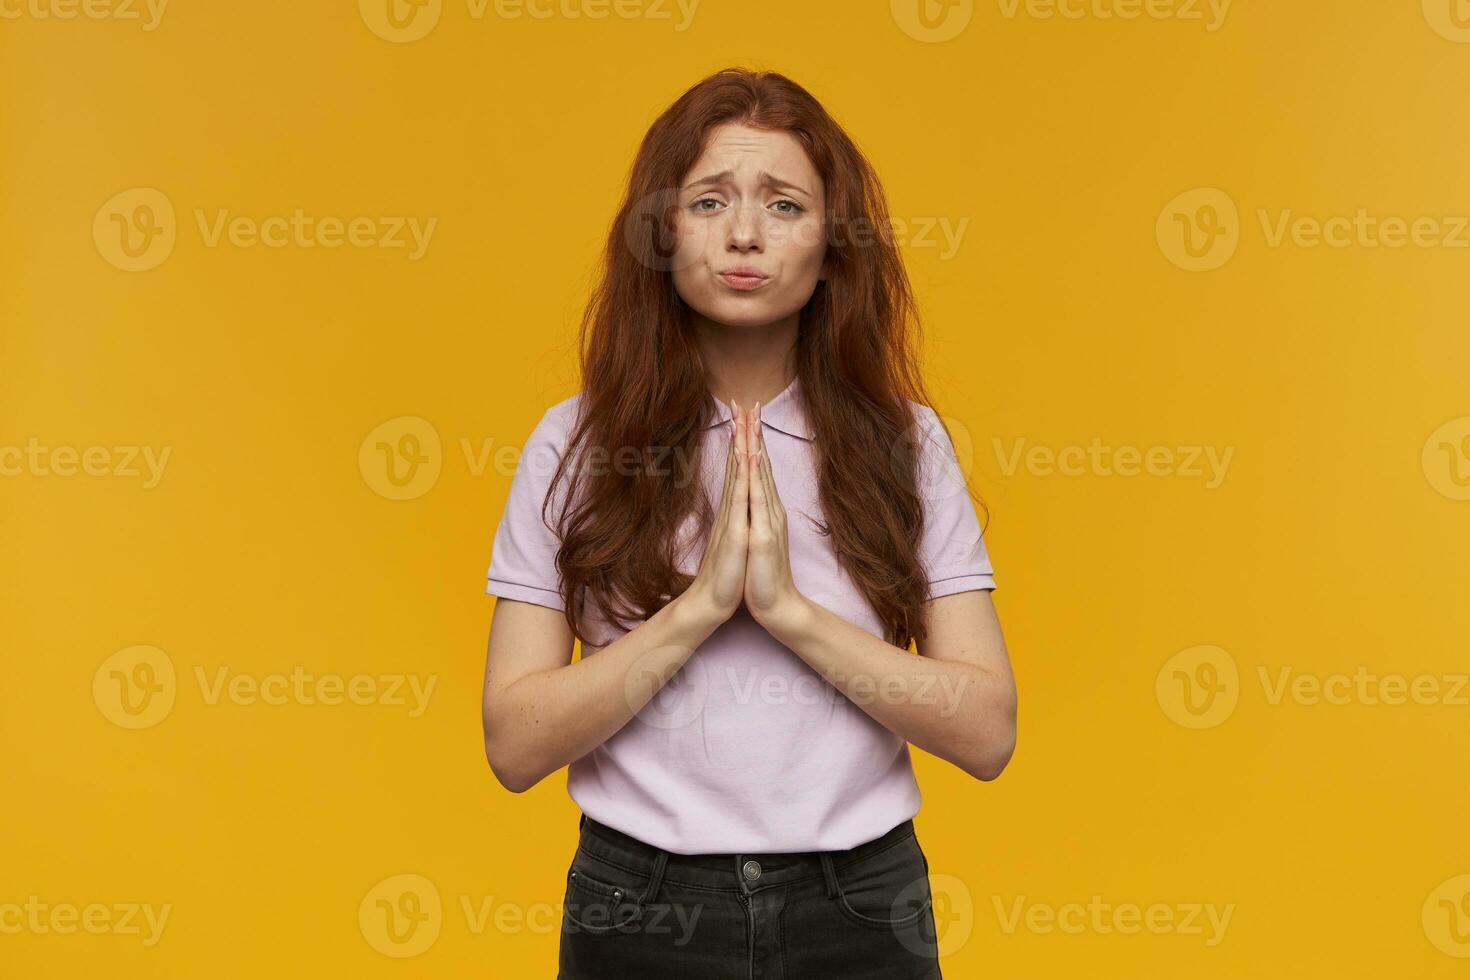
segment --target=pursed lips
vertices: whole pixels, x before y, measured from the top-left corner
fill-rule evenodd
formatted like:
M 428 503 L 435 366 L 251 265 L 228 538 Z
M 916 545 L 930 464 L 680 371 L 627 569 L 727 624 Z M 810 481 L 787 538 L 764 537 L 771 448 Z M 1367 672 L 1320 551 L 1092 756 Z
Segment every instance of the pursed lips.
M 720 277 L 726 284 L 735 289 L 745 291 L 755 289 L 767 282 L 769 277 L 755 269 L 748 267 L 737 267 L 720 273 Z

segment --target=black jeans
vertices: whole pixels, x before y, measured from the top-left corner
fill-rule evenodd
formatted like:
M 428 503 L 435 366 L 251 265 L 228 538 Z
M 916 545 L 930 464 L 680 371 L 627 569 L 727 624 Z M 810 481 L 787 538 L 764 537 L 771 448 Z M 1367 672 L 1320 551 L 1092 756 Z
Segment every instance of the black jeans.
M 583 815 L 579 842 L 568 871 L 561 929 L 558 980 L 830 980 L 933 980 L 940 977 L 927 861 L 909 819 L 878 838 L 848 850 L 800 853 L 680 855 L 652 846 Z

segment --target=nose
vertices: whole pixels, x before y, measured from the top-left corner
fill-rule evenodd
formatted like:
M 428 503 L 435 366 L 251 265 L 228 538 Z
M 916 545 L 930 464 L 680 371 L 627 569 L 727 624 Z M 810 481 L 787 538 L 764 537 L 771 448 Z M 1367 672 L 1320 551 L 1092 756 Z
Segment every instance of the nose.
M 742 202 L 730 208 L 729 238 L 728 247 L 736 251 L 743 252 L 759 250 L 762 244 L 761 235 L 761 226 L 756 207 Z

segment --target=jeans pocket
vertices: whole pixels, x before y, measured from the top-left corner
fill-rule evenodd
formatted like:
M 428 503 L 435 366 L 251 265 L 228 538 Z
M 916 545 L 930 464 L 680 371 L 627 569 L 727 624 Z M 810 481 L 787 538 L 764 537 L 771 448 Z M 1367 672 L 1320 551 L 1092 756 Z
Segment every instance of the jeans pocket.
M 629 928 L 640 921 L 642 910 L 638 903 L 638 894 L 642 885 L 634 876 L 588 856 L 579 849 L 568 871 L 563 910 L 564 922 L 574 929 L 591 934 L 605 934 Z
M 927 875 L 927 862 L 914 836 L 910 835 L 880 852 L 838 869 L 834 868 L 840 887 L 840 893 L 835 900 L 843 916 L 858 924 L 877 929 L 901 929 L 918 923 L 931 913 L 932 898 Z

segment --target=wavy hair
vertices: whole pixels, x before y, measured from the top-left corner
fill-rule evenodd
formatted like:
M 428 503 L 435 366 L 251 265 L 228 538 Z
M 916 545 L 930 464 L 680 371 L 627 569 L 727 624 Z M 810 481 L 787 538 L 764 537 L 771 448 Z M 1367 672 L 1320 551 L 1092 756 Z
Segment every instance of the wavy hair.
M 619 447 L 639 447 L 650 465 L 655 453 L 698 461 L 713 408 L 704 362 L 689 329 L 691 312 L 677 294 L 671 274 L 678 186 L 704 150 L 709 131 L 725 122 L 789 133 L 799 140 L 825 184 L 828 273 L 799 314 L 796 370 L 810 426 L 823 522 L 816 522 L 819 533 L 830 538 L 838 561 L 887 628 L 886 640 L 902 648 L 923 637 L 921 609 L 929 584 L 918 553 L 925 513 L 918 480 L 919 447 L 913 403 L 930 405 L 917 364 L 920 322 L 905 268 L 891 236 L 886 200 L 876 173 L 861 151 L 810 93 L 780 73 L 726 68 L 693 85 L 654 121 L 639 147 L 603 251 L 597 281 L 582 317 L 578 340 L 582 388 L 580 409 L 543 505 L 543 519 L 572 459 L 615 458 Z M 648 617 L 691 585 L 694 576 L 679 571 L 676 538 L 689 515 L 698 514 L 699 540 L 706 540 L 715 513 L 698 480 L 677 480 L 675 468 L 659 465 L 587 468 L 574 464 L 575 477 L 557 523 L 561 544 L 557 559 L 569 627 L 583 643 L 584 593 L 620 630 Z

